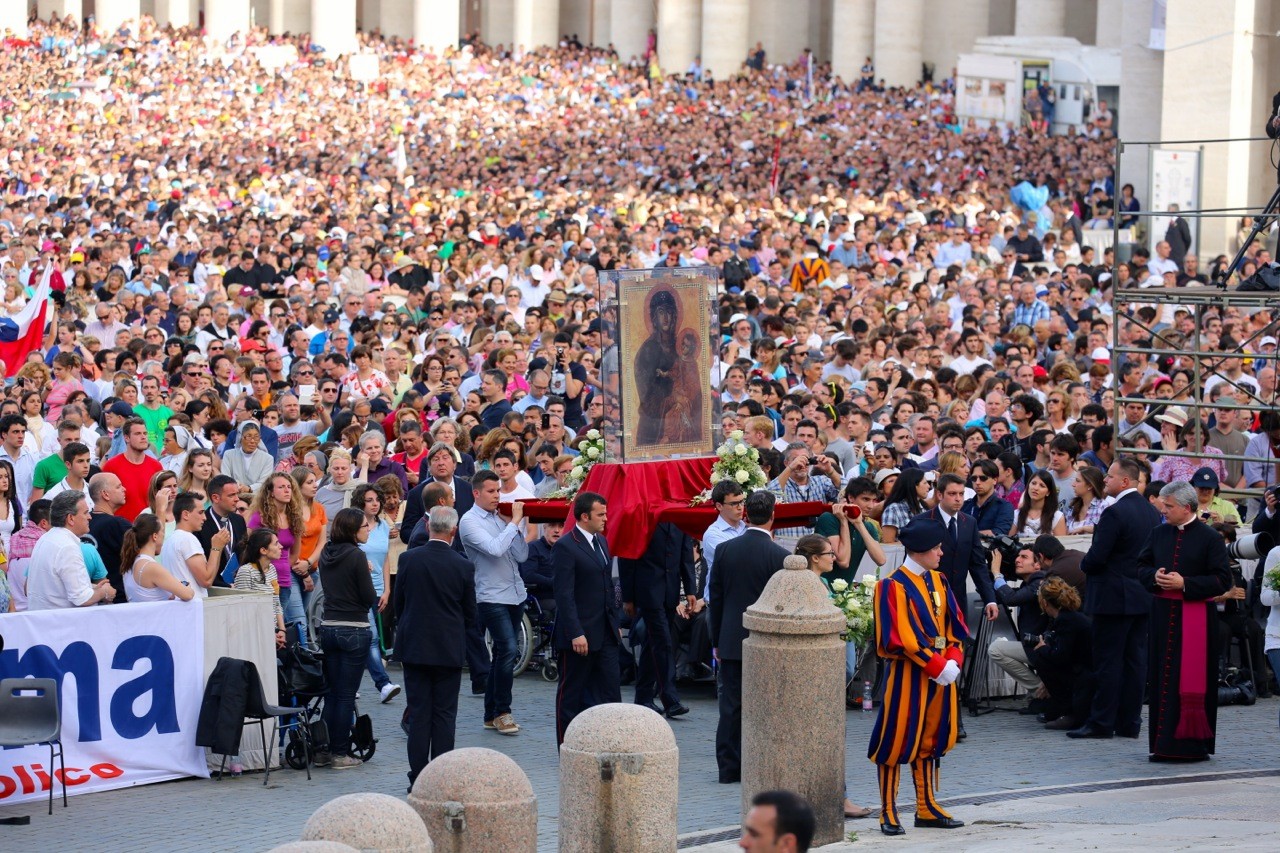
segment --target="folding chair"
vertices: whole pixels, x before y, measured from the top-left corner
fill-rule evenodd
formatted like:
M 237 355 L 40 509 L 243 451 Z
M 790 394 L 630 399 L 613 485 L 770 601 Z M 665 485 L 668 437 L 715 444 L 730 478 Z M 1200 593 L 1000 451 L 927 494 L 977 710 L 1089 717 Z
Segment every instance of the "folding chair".
M 268 784 L 272 754 L 269 750 L 276 750 L 280 718 L 296 715 L 300 708 L 272 705 L 267 702 L 259 673 L 252 662 L 248 662 L 248 667 L 250 682 L 248 686 L 248 701 L 245 712 L 245 718 L 255 720 L 259 727 L 263 745 L 264 767 L 264 787 Z M 269 741 L 266 736 L 265 719 L 273 719 L 272 735 Z M 223 756 L 223 767 L 227 757 Z M 308 780 L 310 775 L 308 766 L 307 771 Z M 218 775 L 221 777 L 221 767 Z
M 56 680 L 47 678 L 10 678 L 0 680 L 0 747 L 19 747 L 33 745 L 48 745 L 50 749 L 49 775 L 62 781 L 64 808 L 67 807 L 65 760 L 60 740 L 61 720 Z M 49 815 L 53 813 L 54 783 L 51 777 L 49 788 Z M 53 768 L 55 754 L 59 760 L 62 772 L 55 774 Z

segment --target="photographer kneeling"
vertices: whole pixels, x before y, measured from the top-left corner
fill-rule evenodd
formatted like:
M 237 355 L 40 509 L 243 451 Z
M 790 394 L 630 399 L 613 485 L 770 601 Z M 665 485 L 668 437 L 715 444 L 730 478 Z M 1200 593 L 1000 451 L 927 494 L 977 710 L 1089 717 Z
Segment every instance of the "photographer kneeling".
M 1050 576 L 1040 585 L 1039 598 L 1040 607 L 1049 620 L 1046 630 L 1029 652 L 1030 662 L 1040 675 L 1050 695 L 1044 714 L 1047 730 L 1070 730 L 1087 719 L 1093 695 L 1091 629 L 1088 617 L 1080 613 L 1081 598 L 1078 592 L 1061 577 Z
M 1018 640 L 995 640 L 989 647 L 989 657 L 1033 696 L 1025 713 L 1046 713 L 1047 719 L 1051 704 L 1041 677 L 1035 670 L 1028 651 L 1045 630 L 1050 618 L 1040 609 L 1038 594 L 1043 583 L 1050 577 L 1060 578 L 1081 596 L 1086 578 L 1079 566 L 1084 554 L 1080 551 L 1066 549 L 1056 537 L 1047 534 L 1037 537 L 1033 544 L 1019 545 L 1016 540 L 1006 537 L 999 539 L 991 557 L 996 599 L 1008 608 L 1018 607 Z M 1012 555 L 1015 559 L 1013 573 L 1002 571 L 1002 565 Z M 1009 580 L 1022 580 L 1019 587 L 1010 586 Z

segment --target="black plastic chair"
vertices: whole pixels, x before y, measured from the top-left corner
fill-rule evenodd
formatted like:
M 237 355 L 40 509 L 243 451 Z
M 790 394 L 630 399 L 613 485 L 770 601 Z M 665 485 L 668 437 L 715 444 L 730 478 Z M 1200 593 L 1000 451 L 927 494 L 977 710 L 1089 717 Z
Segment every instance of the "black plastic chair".
M 55 777 L 53 770 L 54 756 L 58 758 L 62 771 L 55 776 L 62 782 L 64 808 L 68 807 L 63 748 L 60 740 L 61 721 L 57 681 L 46 678 L 10 678 L 0 680 L 0 747 L 19 747 L 33 745 L 48 745 L 50 749 L 49 776 Z M 49 815 L 53 813 L 54 783 L 51 779 L 49 787 Z
M 274 705 L 267 702 L 259 673 L 252 662 L 247 662 L 250 682 L 248 686 L 248 701 L 245 711 L 245 717 L 256 721 L 259 727 L 263 745 L 264 767 L 264 786 L 268 785 L 272 755 L 270 751 L 276 750 L 281 718 L 297 715 L 300 708 Z M 271 739 L 267 740 L 265 725 L 267 718 L 273 721 Z M 311 779 L 308 765 L 306 769 L 308 781 Z M 223 768 L 227 757 L 223 756 Z M 222 767 L 218 776 L 222 776 Z

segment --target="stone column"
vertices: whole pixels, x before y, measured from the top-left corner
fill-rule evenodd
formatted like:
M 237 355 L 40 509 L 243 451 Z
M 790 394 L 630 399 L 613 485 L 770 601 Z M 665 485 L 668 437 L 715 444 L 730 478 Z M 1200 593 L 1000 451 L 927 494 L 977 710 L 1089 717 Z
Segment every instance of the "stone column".
M 740 72 L 745 61 L 750 45 L 748 41 L 750 4 L 749 0 L 702 0 L 701 56 L 703 69 L 709 71 L 716 80 L 725 80 Z
M 250 0 L 221 0 L 221 2 L 207 4 L 205 8 L 205 19 L 204 24 L 207 35 L 218 42 L 224 42 L 234 34 L 246 32 L 250 29 Z
M 304 825 L 301 836 L 302 841 L 323 841 L 338 842 L 363 851 L 398 851 L 421 853 L 432 853 L 433 845 L 426 826 L 413 808 L 403 801 L 389 795 L 374 793 L 358 793 L 340 796 L 326 803 L 314 812 Z
M 1029 37 L 1060 37 L 1066 34 L 1067 0 L 1017 0 L 1015 15 L 1015 35 Z
M 587 33 L 582 34 L 585 43 L 595 46 L 603 47 L 611 41 L 612 25 L 612 5 L 611 0 L 591 0 L 592 15 Z
M 114 33 L 125 21 L 132 21 L 136 22 L 140 14 L 140 5 L 139 0 L 96 0 L 94 16 L 98 31 L 109 34 Z
M 518 46 L 528 50 L 557 44 L 559 40 L 559 16 L 557 0 L 515 0 L 514 29 L 513 43 Z
M 537 853 L 537 803 L 531 784 L 523 770 L 509 757 L 494 750 L 482 748 L 463 748 L 453 750 L 432 760 L 416 779 L 408 801 L 427 826 L 436 850 L 442 853 Z
M 312 0 L 311 13 L 311 33 L 312 43 L 323 47 L 325 59 L 332 61 L 340 56 L 356 52 L 358 45 L 356 33 L 356 0 Z
M 411 39 L 415 37 L 414 32 L 418 16 L 415 9 L 415 0 L 366 0 L 367 4 L 377 3 L 380 7 L 377 11 L 377 28 L 386 36 L 391 36 L 406 39 Z
M 768 64 L 792 64 L 798 60 L 804 48 L 808 46 L 810 9 L 810 3 L 805 0 L 794 0 L 790 2 L 779 2 L 775 0 L 751 0 L 749 31 L 749 44 L 752 48 L 758 40 L 763 43 Z
M 28 34 L 27 17 L 28 9 L 25 3 L 12 3 L 6 4 L 0 3 L 0 35 L 7 31 L 16 37 L 23 38 Z
M 924 24 L 923 62 L 934 65 L 934 81 L 939 82 L 951 76 L 960 54 L 972 52 L 976 39 L 989 35 L 990 0 L 968 0 L 961 4 L 929 5 L 930 16 Z
M 1120 47 L 1124 13 L 1124 0 L 1097 0 L 1097 7 L 1095 29 L 1095 44 L 1099 47 Z
M 560 853 L 597 853 L 604 850 L 667 851 L 676 850 L 679 756 L 674 735 L 666 719 L 653 711 L 632 703 L 598 705 L 577 716 L 569 725 L 560 754 L 559 845 Z
M 1119 137 L 1134 140 L 1148 140 L 1159 137 L 1164 88 L 1166 53 L 1148 48 L 1152 15 L 1153 0 L 1125 0 L 1121 28 L 1121 78 L 1124 82 L 1124 108 L 1118 112 L 1115 126 Z M 1116 188 L 1118 194 L 1122 183 L 1133 183 L 1136 196 L 1145 206 L 1148 200 L 1149 174 L 1149 146 L 1131 146 L 1125 151 L 1119 165 L 1120 173 Z M 1115 113 L 1116 104 L 1108 104 L 1109 109 Z
M 658 0 L 658 43 L 659 61 L 664 72 L 670 74 L 684 74 L 700 51 L 701 29 L 699 0 Z
M 742 622 L 750 633 L 743 645 L 742 772 L 742 809 L 745 817 L 753 797 L 764 790 L 787 789 L 805 796 L 812 806 L 817 820 L 814 847 L 843 840 L 843 800 L 845 761 L 845 644 L 839 637 L 845 626 L 844 616 L 831 602 L 826 588 L 799 555 L 785 558 L 783 571 L 773 575 L 757 602 L 747 609 Z
M 412 35 L 417 45 L 430 48 L 438 53 L 442 52 L 447 48 L 456 48 L 459 42 L 460 22 L 460 10 L 458 0 L 413 0 L 412 25 Z
M 484 0 L 481 7 L 481 31 L 483 41 L 490 45 L 505 45 L 510 46 L 513 42 L 515 0 Z
M 267 23 L 269 31 L 274 34 L 288 33 L 293 34 L 310 31 L 311 23 L 311 0 L 271 0 L 270 12 Z
M 913 86 L 920 80 L 923 53 L 924 0 L 876 0 L 874 31 L 874 58 L 877 79 L 883 78 L 888 86 Z
M 157 23 L 162 26 L 167 25 L 180 28 L 192 25 L 198 21 L 198 16 L 193 16 L 191 0 L 156 0 L 155 15 Z
M 654 28 L 656 23 L 654 4 L 651 0 L 612 0 L 610 15 L 610 41 L 614 46 L 622 63 L 629 63 L 633 58 L 643 58 L 650 30 Z
M 875 48 L 875 0 L 833 0 L 832 46 L 833 72 L 849 85 L 857 80 L 866 57 L 872 56 Z

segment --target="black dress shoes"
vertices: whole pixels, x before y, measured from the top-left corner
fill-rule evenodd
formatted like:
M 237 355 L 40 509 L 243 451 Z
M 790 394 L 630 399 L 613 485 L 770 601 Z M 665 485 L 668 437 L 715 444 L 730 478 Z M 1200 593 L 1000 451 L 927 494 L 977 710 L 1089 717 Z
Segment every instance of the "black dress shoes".
M 1063 731 L 1074 730 L 1078 724 L 1075 718 L 1068 716 L 1064 716 L 1050 721 L 1045 724 L 1046 730 Z
M 1139 738 L 1141 734 L 1141 728 L 1140 724 L 1137 728 L 1124 731 L 1117 729 L 1115 733 L 1115 736 L 1133 739 Z
M 655 712 L 661 715 L 663 713 L 657 706 L 654 702 L 650 701 L 651 702 L 635 702 L 638 706 L 646 708 Z
M 916 817 L 914 823 L 915 827 L 920 828 L 935 828 L 950 829 L 964 827 L 964 822 L 953 817 L 948 816 L 939 818 L 924 818 Z
M 958 726 L 957 740 L 962 741 L 967 738 L 967 733 L 965 729 L 963 721 L 961 720 Z
M 669 718 L 675 718 L 689 713 L 690 709 L 682 703 L 676 703 L 676 704 L 667 708 L 664 715 Z
M 904 835 L 906 831 L 901 824 L 888 822 L 882 820 L 880 823 L 880 829 L 883 834 L 891 836 Z
M 721 784 L 733 784 L 741 782 L 741 776 L 740 772 L 719 772 L 718 781 Z
M 1067 737 L 1075 739 L 1111 739 L 1113 734 L 1093 725 L 1087 723 L 1078 728 L 1067 731 Z

